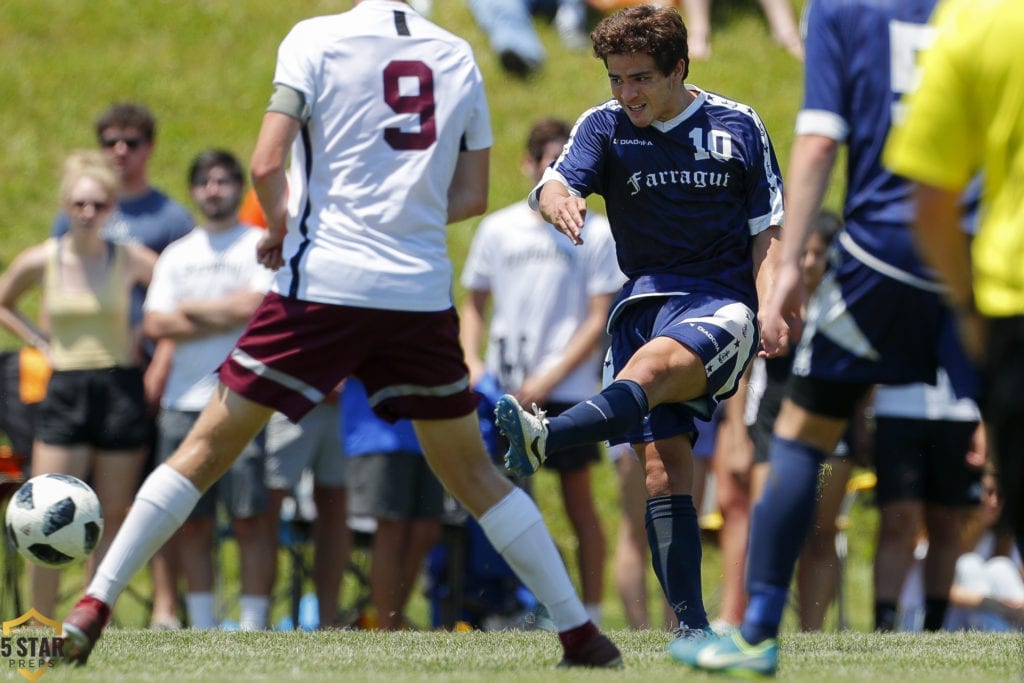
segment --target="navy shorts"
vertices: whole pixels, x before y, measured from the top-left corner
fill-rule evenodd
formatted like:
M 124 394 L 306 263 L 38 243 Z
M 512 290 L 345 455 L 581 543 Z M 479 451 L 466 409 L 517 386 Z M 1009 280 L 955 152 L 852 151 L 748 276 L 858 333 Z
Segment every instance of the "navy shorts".
M 919 501 L 936 505 L 965 507 L 977 505 L 980 501 L 981 485 L 981 471 L 968 465 L 965 458 L 977 423 L 966 421 L 934 420 L 876 416 L 875 421 L 875 466 L 877 474 L 876 498 L 880 504 L 903 501 Z
M 248 399 L 277 410 L 296 423 L 349 375 L 358 377 L 365 386 L 373 412 L 391 423 L 399 419 L 453 419 L 475 412 L 478 399 L 469 387 L 469 378 L 458 337 L 458 319 L 454 308 L 436 312 L 409 312 L 312 303 L 269 292 L 219 372 L 223 384 Z
M 745 305 L 729 299 L 695 295 L 643 298 L 627 304 L 614 320 L 610 353 L 611 365 L 605 369 L 613 378 L 639 348 L 656 337 L 663 336 L 676 340 L 697 354 L 703 361 L 708 379 L 708 394 L 686 403 L 658 405 L 644 418 L 640 429 L 609 441 L 612 445 L 620 443 L 646 443 L 696 431 L 694 418 L 709 419 L 717 405 L 735 392 L 740 377 L 758 349 L 759 334 L 754 312 Z
M 39 405 L 35 426 L 35 438 L 45 443 L 62 446 L 88 445 L 101 450 L 124 451 L 140 449 L 150 444 L 152 422 L 147 412 L 143 386 L 142 371 L 136 367 L 114 367 L 105 369 L 54 371 L 48 383 L 46 396 Z
M 958 397 L 977 397 L 977 378 L 959 343 L 954 318 L 936 291 L 929 291 L 888 276 L 862 263 L 838 243 L 830 255 L 830 266 L 808 305 L 804 333 L 794 353 L 793 372 L 795 376 L 858 385 L 880 384 L 935 383 L 938 366 L 946 368 Z M 815 412 L 816 405 L 803 406 Z

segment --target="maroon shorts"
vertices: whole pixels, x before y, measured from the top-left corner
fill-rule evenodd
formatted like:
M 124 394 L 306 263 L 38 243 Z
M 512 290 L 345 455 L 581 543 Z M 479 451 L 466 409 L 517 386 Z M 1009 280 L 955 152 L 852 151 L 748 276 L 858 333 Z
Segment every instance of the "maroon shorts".
M 354 375 L 364 383 L 373 410 L 385 420 L 410 419 L 452 419 L 474 412 L 478 398 L 469 388 L 468 374 L 458 337 L 458 319 L 454 308 L 436 312 L 415 312 L 374 309 L 308 302 L 269 292 L 231 353 L 219 370 L 221 382 L 240 395 L 283 413 L 293 421 L 298 421 L 345 378 Z

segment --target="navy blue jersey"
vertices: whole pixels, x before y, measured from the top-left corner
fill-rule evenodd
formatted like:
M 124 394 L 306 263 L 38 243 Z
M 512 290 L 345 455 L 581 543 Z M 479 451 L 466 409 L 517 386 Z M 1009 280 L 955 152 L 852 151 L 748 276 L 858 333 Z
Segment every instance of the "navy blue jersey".
M 859 247 L 867 252 L 853 255 L 870 263 L 875 258 L 913 276 L 931 278 L 930 272 L 918 259 L 908 227 L 914 216 L 911 182 L 888 171 L 881 163 L 882 152 L 893 118 L 900 116 L 900 97 L 917 86 L 919 52 L 929 46 L 935 32 L 926 25 L 937 0 L 813 0 L 808 8 L 804 104 L 797 118 L 796 133 L 822 135 L 847 144 L 847 190 L 843 215 L 849 239 L 842 240 L 845 247 Z
M 584 113 L 577 121 L 563 151 L 544 177 L 562 179 L 575 195 L 601 194 L 605 201 L 621 270 L 630 278 L 620 299 L 658 293 L 700 293 L 735 299 L 757 310 L 752 261 L 752 236 L 782 222 L 782 181 L 774 151 L 763 123 L 751 107 L 688 86 L 698 97 L 674 120 L 641 128 L 634 126 L 616 101 L 610 100 Z

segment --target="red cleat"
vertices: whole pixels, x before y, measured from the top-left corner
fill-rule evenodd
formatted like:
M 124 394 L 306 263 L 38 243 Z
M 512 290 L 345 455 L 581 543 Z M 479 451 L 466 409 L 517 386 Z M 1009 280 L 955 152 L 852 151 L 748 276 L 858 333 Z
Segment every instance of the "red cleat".
M 111 615 L 111 608 L 100 600 L 92 596 L 85 595 L 75 606 L 63 624 L 64 645 L 63 646 L 64 662 L 79 666 L 86 663 L 94 645 L 99 639 Z

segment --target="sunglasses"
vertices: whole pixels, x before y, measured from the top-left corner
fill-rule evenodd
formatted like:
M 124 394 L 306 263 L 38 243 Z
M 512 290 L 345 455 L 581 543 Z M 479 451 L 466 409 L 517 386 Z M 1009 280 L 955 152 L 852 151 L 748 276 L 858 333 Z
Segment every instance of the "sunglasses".
M 73 201 L 72 205 L 76 210 L 81 211 L 90 206 L 96 213 L 108 210 L 111 206 L 111 202 L 87 201 L 80 200 L 78 201 Z
M 143 143 L 143 139 L 139 137 L 114 137 L 110 138 L 100 138 L 100 145 L 104 148 L 113 148 L 119 143 L 124 143 L 129 150 L 135 150 Z

